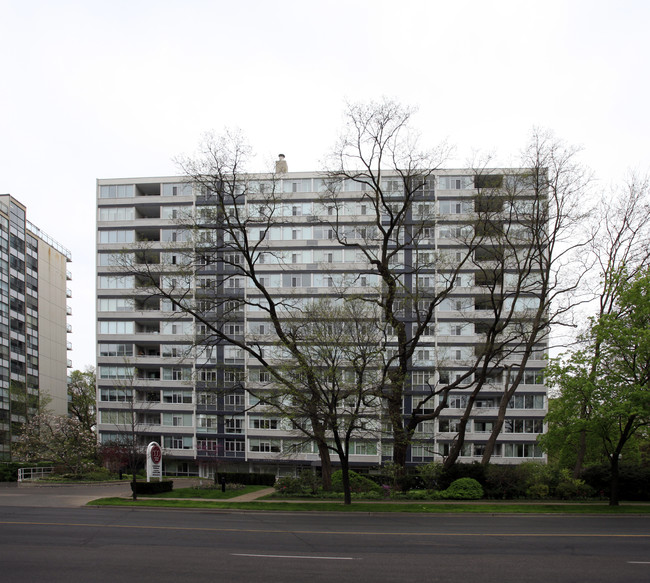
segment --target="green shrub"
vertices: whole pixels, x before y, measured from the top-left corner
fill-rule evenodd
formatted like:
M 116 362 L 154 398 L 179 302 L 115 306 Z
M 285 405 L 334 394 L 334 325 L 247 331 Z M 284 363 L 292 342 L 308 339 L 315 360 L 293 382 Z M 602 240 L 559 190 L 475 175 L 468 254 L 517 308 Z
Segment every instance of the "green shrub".
M 405 498 L 409 500 L 426 500 L 431 498 L 431 490 L 411 490 L 407 492 Z
M 438 485 L 438 482 L 443 473 L 443 465 L 439 462 L 429 462 L 429 463 L 417 466 L 417 471 L 420 478 L 422 479 L 424 487 L 429 490 L 437 489 Z
M 511 465 L 490 464 L 485 470 L 485 496 L 489 498 L 498 499 L 510 499 L 524 497 L 526 492 L 526 484 L 519 479 L 517 466 Z
M 595 493 L 594 489 L 582 480 L 570 478 L 560 481 L 555 490 L 555 497 L 566 500 L 575 499 L 581 499 L 593 497 Z
M 639 465 L 626 463 L 622 463 L 619 468 L 619 496 L 621 500 L 645 501 L 650 500 L 650 467 L 646 467 Z M 599 494 L 603 496 L 609 496 L 611 475 L 609 464 L 603 464 L 590 466 L 584 469 L 580 477 Z
M 444 498 L 451 499 L 462 499 L 471 500 L 480 499 L 484 496 L 483 488 L 479 482 L 472 478 L 459 478 L 453 482 L 445 491 L 441 492 Z
M 296 495 L 314 495 L 318 493 L 321 485 L 319 477 L 313 472 L 308 470 L 303 470 L 299 477 L 284 477 L 277 480 L 274 485 L 276 490 L 279 494 Z
M 535 499 L 543 499 L 548 498 L 549 492 L 550 490 L 548 485 L 544 484 L 537 483 L 529 486 L 526 492 L 528 498 Z
M 8 462 L 0 464 L 0 482 L 16 482 L 18 478 L 18 469 L 21 467 L 25 467 L 25 464 L 21 464 L 16 462 Z
M 464 464 L 466 463 L 457 463 L 442 471 L 438 481 L 438 489 L 446 489 L 456 480 L 462 478 L 472 478 L 481 484 L 485 484 L 485 467 L 478 463 Z
M 292 477 L 282 477 L 275 482 L 274 487 L 277 493 L 282 494 L 303 494 L 303 488 L 301 482 L 298 478 Z
M 372 480 L 365 477 L 353 471 L 349 471 L 350 488 L 352 492 L 377 492 L 382 493 L 382 488 Z M 332 475 L 332 489 L 336 492 L 343 492 L 342 474 L 342 470 L 337 470 Z

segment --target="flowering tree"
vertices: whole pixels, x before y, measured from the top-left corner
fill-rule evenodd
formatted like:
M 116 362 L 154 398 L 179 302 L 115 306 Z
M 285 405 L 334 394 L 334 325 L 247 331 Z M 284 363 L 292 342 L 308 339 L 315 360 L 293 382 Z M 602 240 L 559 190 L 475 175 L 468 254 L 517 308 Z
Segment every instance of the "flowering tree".
M 22 461 L 34 462 L 39 461 L 51 461 L 55 464 L 63 466 L 68 473 L 79 475 L 93 464 L 96 453 L 96 438 L 93 433 L 85 430 L 81 422 L 77 419 L 45 413 L 39 413 L 28 420 L 24 426 L 16 450 L 16 457 Z

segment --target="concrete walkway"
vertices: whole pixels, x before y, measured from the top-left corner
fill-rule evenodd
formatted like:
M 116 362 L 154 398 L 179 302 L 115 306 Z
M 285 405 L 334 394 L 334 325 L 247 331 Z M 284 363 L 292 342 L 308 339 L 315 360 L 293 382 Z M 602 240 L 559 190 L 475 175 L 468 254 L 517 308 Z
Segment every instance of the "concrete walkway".
M 274 493 L 275 489 L 271 487 L 252 492 L 228 499 L 218 500 L 221 502 L 246 502 L 253 501 L 265 496 Z

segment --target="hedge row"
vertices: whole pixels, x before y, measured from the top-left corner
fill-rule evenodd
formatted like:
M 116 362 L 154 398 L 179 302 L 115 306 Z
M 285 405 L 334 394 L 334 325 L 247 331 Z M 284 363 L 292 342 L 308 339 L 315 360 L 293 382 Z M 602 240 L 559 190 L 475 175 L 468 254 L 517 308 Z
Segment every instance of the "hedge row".
M 173 489 L 173 481 L 169 480 L 158 482 L 136 482 L 135 484 L 131 481 L 131 491 L 135 490 L 136 494 L 141 495 L 151 495 L 166 492 L 171 492 Z
M 244 473 L 234 472 L 218 472 L 218 479 L 219 483 L 225 476 L 226 483 L 235 483 L 245 485 L 255 485 L 274 486 L 276 479 L 275 474 Z
M 526 462 L 521 464 L 513 465 L 490 464 L 483 466 L 477 463 L 471 464 L 458 463 L 446 470 L 441 469 L 433 487 L 437 490 L 445 490 L 456 480 L 462 478 L 473 478 L 483 486 L 485 497 L 495 499 L 512 499 L 529 497 L 582 498 L 594 496 L 608 497 L 610 492 L 610 473 L 608 464 L 584 468 L 578 480 L 572 480 L 569 470 L 559 470 L 551 466 L 533 462 Z M 622 464 L 619 471 L 620 478 L 619 489 L 621 499 L 632 501 L 650 501 L 650 468 L 638 465 Z M 431 488 L 432 484 L 426 484 L 415 468 L 412 468 L 404 479 L 402 486 L 404 490 L 414 490 Z M 381 485 L 392 483 L 392 476 L 371 474 L 366 476 Z

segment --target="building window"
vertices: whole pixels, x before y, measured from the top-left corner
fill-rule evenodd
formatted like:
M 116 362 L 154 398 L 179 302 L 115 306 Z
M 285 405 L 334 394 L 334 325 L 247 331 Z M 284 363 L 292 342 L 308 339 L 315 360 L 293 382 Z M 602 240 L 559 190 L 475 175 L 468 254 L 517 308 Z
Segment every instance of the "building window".
M 281 441 L 279 440 L 249 439 L 249 450 L 252 452 L 275 453 L 279 453 L 281 450 Z
M 249 420 L 249 428 L 253 429 L 270 430 L 276 430 L 280 428 L 280 420 L 271 418 L 262 418 L 250 417 Z
M 126 198 L 133 197 L 135 188 L 134 185 L 101 185 L 100 188 L 100 198 Z
M 197 395 L 198 404 L 202 406 L 213 406 L 213 407 L 217 405 L 217 394 L 214 392 L 202 391 L 204 392 L 198 392 Z
M 237 440 L 225 439 L 225 449 L 226 453 L 241 453 L 245 452 L 245 442 L 242 440 Z
M 192 404 L 192 391 L 172 390 L 162 390 L 162 399 L 163 403 L 186 404 Z
M 163 441 L 163 446 L 168 449 L 192 449 L 193 445 L 193 438 L 190 436 L 164 436 Z
M 236 417 L 232 417 L 230 418 L 225 418 L 224 425 L 225 433 L 234 434 L 244 434 L 244 418 Z

